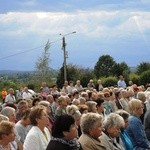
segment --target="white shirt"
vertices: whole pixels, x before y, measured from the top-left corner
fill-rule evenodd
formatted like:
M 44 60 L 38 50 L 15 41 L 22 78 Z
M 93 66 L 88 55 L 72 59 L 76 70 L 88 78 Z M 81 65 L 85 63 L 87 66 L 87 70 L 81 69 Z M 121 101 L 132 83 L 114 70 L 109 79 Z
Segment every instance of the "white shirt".
M 41 130 L 36 126 L 33 126 L 28 133 L 24 142 L 23 146 L 23 150 L 46 150 L 47 147 L 50 140 L 50 134 L 49 130 L 45 127 L 44 129 L 46 136 L 45 138 L 45 136 Z
M 30 99 L 32 96 L 32 94 L 28 92 L 23 92 L 23 97 L 22 95 L 23 99 Z

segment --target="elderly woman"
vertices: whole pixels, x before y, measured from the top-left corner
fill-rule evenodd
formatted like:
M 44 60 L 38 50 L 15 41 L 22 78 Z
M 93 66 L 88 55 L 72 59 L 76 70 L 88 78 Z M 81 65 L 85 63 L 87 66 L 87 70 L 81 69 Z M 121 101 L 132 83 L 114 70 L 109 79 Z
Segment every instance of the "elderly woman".
M 80 138 L 81 132 L 80 124 L 81 114 L 78 107 L 75 105 L 68 105 L 66 109 L 68 115 L 74 116 L 73 117 L 75 120 L 75 122 L 78 128 L 78 135 Z
M 102 136 L 100 136 L 101 143 L 106 147 L 106 150 L 124 150 L 124 147 L 122 143 L 121 144 L 121 139 L 119 137 L 120 131 L 123 127 L 124 129 L 125 124 L 123 119 L 120 115 L 113 113 L 111 113 L 107 116 L 105 116 L 105 120 L 103 122 L 103 132 Z
M 81 147 L 77 140 L 75 139 L 77 136 L 77 126 L 76 126 L 74 118 L 70 115 L 65 114 L 67 115 L 62 115 L 57 117 L 52 128 L 52 139 L 50 141 L 46 150 L 81 150 Z
M 142 101 L 141 101 L 137 99 L 133 99 L 129 101 L 128 105 L 129 111 L 131 115 L 129 116 L 129 120 L 127 129 L 126 129 L 130 137 L 133 144 L 133 147 L 138 150 L 141 150 L 150 149 L 150 143 L 149 143 L 145 133 L 143 125 L 141 120 L 140 117 L 143 113 L 143 105 Z
M 13 123 L 17 122 L 16 121 L 16 113 L 14 108 L 10 107 L 6 106 L 8 107 L 4 107 L 1 112 L 1 114 L 7 117 L 8 117 L 9 121 Z M 16 145 L 17 149 L 22 150 L 23 148 L 23 146 L 21 142 L 20 141 L 20 137 L 15 129 L 15 135 L 16 133 L 15 140 L 13 142 L 14 145 Z
M 14 123 L 7 121 L 3 121 L 1 122 L 0 123 L 0 150 L 17 150 L 16 144 L 15 146 L 13 142 L 15 139 L 15 134 L 14 127 Z
M 97 108 L 96 107 L 97 103 L 94 101 L 87 101 L 86 104 L 88 107 L 88 112 L 91 112 L 96 113 L 97 112 Z
M 79 139 L 79 143 L 80 142 L 83 149 L 84 150 L 105 150 L 104 144 L 103 146 L 101 142 L 98 138 L 102 135 L 101 134 L 102 128 L 101 130 L 102 120 L 102 116 L 96 113 L 86 113 L 88 114 L 83 114 L 81 118 L 80 124 L 82 132 L 82 134 Z
M 14 108 L 10 107 L 6 106 L 8 107 L 4 107 L 1 112 L 1 114 L 8 117 L 10 122 L 11 122 L 15 123 L 16 119 L 16 112 Z
M 29 117 L 30 115 L 30 110 L 27 110 L 21 113 L 21 120 L 20 120 L 15 124 L 15 128 L 17 132 L 20 137 L 20 140 L 22 144 L 23 144 L 27 134 L 29 132 L 30 128 L 29 129 L 30 121 Z
M 125 111 L 120 109 L 121 110 L 116 111 L 116 113 L 123 117 L 125 123 L 125 127 L 121 129 L 121 131 L 120 136 L 122 141 L 125 148 L 125 150 L 133 150 L 133 148 L 134 150 L 133 145 L 129 136 L 125 129 L 127 128 L 128 124 L 128 119 L 130 115 L 129 113 Z
M 61 96 L 58 98 L 58 102 L 59 106 L 57 107 L 55 112 L 56 118 L 59 116 L 66 114 L 67 101 L 66 96 Z
M 48 121 L 48 115 L 45 107 L 43 106 L 37 106 L 33 108 L 32 109 L 30 113 L 30 115 L 29 117 L 31 122 L 31 126 L 32 124 L 33 126 L 28 133 L 24 142 L 23 149 L 26 150 L 45 150 L 50 140 L 50 133 L 48 129 L 46 128 Z

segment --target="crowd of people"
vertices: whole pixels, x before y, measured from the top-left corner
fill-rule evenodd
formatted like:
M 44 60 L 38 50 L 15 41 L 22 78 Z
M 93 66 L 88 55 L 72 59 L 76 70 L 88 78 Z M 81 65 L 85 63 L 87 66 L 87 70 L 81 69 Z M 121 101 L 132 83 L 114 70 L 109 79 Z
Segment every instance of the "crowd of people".
M 142 85 L 138 86 L 131 81 L 127 85 L 122 74 L 117 83 L 117 87 L 103 87 L 101 80 L 98 80 L 96 85 L 92 79 L 88 83 L 86 88 L 81 85 L 80 80 L 77 80 L 75 85 L 73 81 L 65 82 L 62 89 L 58 90 L 57 85 L 53 85 L 50 89 L 44 81 L 38 91 L 37 93 L 27 87 L 20 88 L 16 92 L 12 87 L 8 91 L 4 88 L 1 94 L 2 94 L 3 103 L 1 104 L 0 117 L 0 150 L 145 150 L 150 149 L 150 87 L 146 87 Z

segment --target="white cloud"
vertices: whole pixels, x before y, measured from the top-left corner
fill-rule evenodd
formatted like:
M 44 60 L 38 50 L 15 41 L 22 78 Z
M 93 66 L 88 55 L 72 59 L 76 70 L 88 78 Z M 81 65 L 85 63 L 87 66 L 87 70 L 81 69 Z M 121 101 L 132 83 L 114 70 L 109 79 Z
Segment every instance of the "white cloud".
M 19 33 L 25 33 L 23 34 L 30 32 L 41 35 L 46 35 L 50 34 L 55 35 L 61 32 L 68 32 L 68 30 L 72 31 L 77 30 L 81 33 L 86 35 L 99 36 L 105 37 L 108 33 L 108 32 L 112 34 L 112 36 L 116 36 L 121 33 L 133 32 L 137 32 L 137 30 L 135 26 L 137 22 L 141 25 L 143 31 L 144 30 L 148 30 L 150 27 L 150 13 L 146 12 L 134 12 L 114 11 L 110 12 L 102 11 L 82 11 L 84 12 L 78 11 L 80 12 L 68 13 L 61 12 L 57 13 L 44 12 L 24 13 L 13 13 L 1 14 L 0 17 L 0 21 L 1 25 L 0 26 L 5 26 L 10 27 L 11 30 L 15 31 L 15 30 Z M 9 28 L 3 31 L 5 34 L 8 30 L 10 34 L 10 32 Z

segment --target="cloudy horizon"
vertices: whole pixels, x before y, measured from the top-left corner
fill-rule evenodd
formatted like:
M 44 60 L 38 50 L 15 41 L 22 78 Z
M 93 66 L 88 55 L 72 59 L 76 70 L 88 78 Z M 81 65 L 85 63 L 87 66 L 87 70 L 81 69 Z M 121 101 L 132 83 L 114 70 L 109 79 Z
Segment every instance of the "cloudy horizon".
M 0 6 L 0 53 L 1 51 L 0 59 L 1 65 L 0 70 L 35 70 L 35 64 L 42 53 L 45 45 L 49 38 L 51 45 L 50 50 L 50 67 L 56 69 L 61 68 L 63 63 L 62 38 L 59 34 L 67 34 L 76 31 L 76 34 L 71 34 L 65 37 L 67 45 L 65 46 L 68 53 L 67 63 L 90 68 L 93 68 L 101 55 L 111 55 L 117 63 L 126 62 L 131 67 L 136 66 L 142 62 L 150 62 L 149 54 L 150 50 L 150 2 L 147 0 L 136 1 L 138 0 L 112 0 L 111 2 L 107 0 L 94 0 L 90 2 L 83 0 L 75 0 L 56 2 L 46 0 L 42 1 L 38 0 L 27 0 L 21 1 L 15 0 L 12 2 L 2 0 Z

